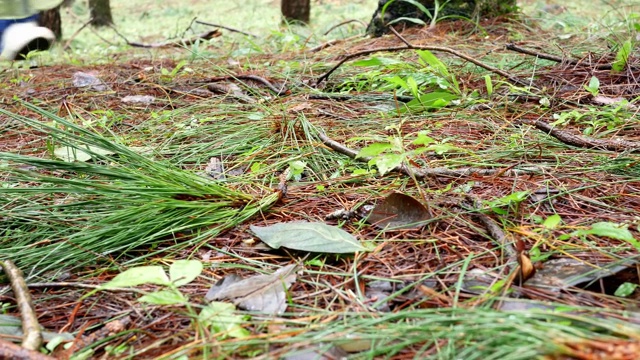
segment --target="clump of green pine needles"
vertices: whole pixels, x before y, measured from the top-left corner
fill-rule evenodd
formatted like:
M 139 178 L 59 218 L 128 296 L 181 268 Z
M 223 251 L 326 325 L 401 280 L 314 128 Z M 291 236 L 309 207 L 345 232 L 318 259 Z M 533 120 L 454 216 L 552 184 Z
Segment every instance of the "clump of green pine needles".
M 175 249 L 193 246 L 203 242 L 222 231 L 238 224 L 274 203 L 279 196 L 268 189 L 255 186 L 236 189 L 179 168 L 167 162 L 141 155 L 125 146 L 30 104 L 24 105 L 49 122 L 43 122 L 8 112 L 0 109 L 0 113 L 26 124 L 47 137 L 51 147 L 65 147 L 90 154 L 92 162 L 71 162 L 0 152 L 4 185 L 0 199 L 0 246 L 3 250 L 0 258 L 13 260 L 28 273 L 41 273 L 65 267 L 111 262 L 142 246 L 146 251 L 161 242 Z M 135 257 L 136 262 L 154 253 L 148 252 Z

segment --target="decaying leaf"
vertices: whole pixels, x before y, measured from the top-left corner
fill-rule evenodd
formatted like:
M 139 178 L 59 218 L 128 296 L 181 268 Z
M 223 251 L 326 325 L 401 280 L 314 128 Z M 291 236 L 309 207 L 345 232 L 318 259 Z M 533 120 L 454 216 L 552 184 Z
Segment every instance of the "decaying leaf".
M 251 311 L 257 311 L 270 314 L 283 314 L 287 307 L 286 298 L 286 291 L 296 279 L 297 265 L 291 264 L 280 269 L 269 275 L 259 275 L 244 279 L 242 279 L 234 275 L 226 277 L 220 282 L 212 286 L 204 298 L 209 301 L 220 300 L 230 300 L 239 307 Z
M 156 100 L 154 96 L 146 95 L 129 95 L 131 96 L 126 96 L 120 99 L 123 103 L 138 104 L 147 105 L 152 103 Z
M 216 157 L 211 157 L 205 169 L 205 173 L 210 177 L 219 180 L 225 180 L 224 167 L 222 160 Z
M 72 81 L 74 86 L 78 88 L 89 88 L 95 91 L 105 91 L 109 89 L 107 85 L 100 79 L 91 73 L 79 72 L 73 73 L 73 79 Z
M 530 278 L 534 275 L 536 270 L 528 256 L 524 252 L 520 252 L 518 255 L 519 271 L 519 275 L 520 281 L 524 282 L 525 281 Z
M 298 221 L 294 222 L 281 223 L 265 227 L 250 226 L 251 231 L 260 239 L 271 247 L 276 249 L 280 247 L 303 251 L 327 253 L 350 253 L 366 250 L 354 236 L 339 228 L 322 223 Z
M 552 291 L 557 291 L 571 287 L 583 283 L 590 282 L 605 277 L 613 275 L 625 269 L 633 263 L 622 264 L 620 263 L 599 266 L 570 258 L 561 258 L 559 259 L 553 259 L 545 262 L 543 268 L 539 270 L 526 282 L 526 286 L 531 287 L 537 287 L 549 289 Z
M 428 209 L 421 203 L 417 200 L 407 195 L 400 193 L 393 193 L 384 199 L 381 203 L 377 204 L 366 221 L 381 229 L 387 228 L 400 229 L 414 229 L 421 226 L 421 222 L 425 221 L 431 218 Z
M 499 279 L 499 275 L 487 270 L 483 270 L 479 268 L 475 268 L 466 272 L 464 275 L 461 286 L 461 290 L 469 293 L 476 294 L 482 294 L 488 292 L 491 288 Z
M 110 150 L 106 150 L 98 147 L 92 146 L 87 146 L 85 151 L 84 150 L 69 146 L 65 146 L 54 149 L 54 155 L 58 158 L 66 162 L 85 162 L 90 160 L 94 158 L 94 156 L 106 156 L 115 154 L 115 152 Z

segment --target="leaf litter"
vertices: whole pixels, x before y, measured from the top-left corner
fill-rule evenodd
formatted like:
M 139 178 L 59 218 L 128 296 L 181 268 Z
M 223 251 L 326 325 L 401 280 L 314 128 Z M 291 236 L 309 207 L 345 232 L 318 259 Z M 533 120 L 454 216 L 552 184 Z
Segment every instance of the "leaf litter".
M 258 275 L 243 279 L 234 275 L 230 275 L 224 278 L 218 283 L 212 286 L 204 297 L 207 301 L 219 300 L 230 300 L 239 307 L 246 310 L 261 312 L 266 314 L 279 315 L 285 312 L 287 307 L 286 298 L 286 292 L 296 280 L 298 268 L 294 263 L 281 268 L 269 275 Z
M 23 188 L 22 194 L 2 203 L 3 256 L 14 252 L 14 242 L 36 234 L 37 227 L 22 227 L 38 219 L 39 229 L 48 229 L 28 249 L 55 244 L 51 251 L 22 258 L 25 264 L 36 264 L 79 251 L 90 254 L 93 262 L 78 268 L 62 261 L 31 277 L 36 309 L 45 328 L 80 333 L 93 318 L 103 323 L 118 314 L 132 317 L 127 330 L 143 329 L 135 339 L 125 331 L 114 334 L 112 345 L 127 344 L 136 358 L 152 358 L 179 351 L 214 351 L 217 358 L 252 357 L 255 341 L 273 358 L 306 349 L 315 357 L 333 345 L 351 341 L 344 334 L 352 334 L 368 344 L 360 355 L 435 358 L 464 341 L 457 357 L 487 359 L 488 351 L 562 358 L 629 358 L 639 347 L 636 309 L 640 293 L 634 288 L 625 298 L 613 294 L 624 284 L 637 284 L 639 186 L 636 154 L 595 141 L 580 147 L 585 135 L 601 140 L 638 140 L 633 107 L 601 99 L 632 99 L 638 88 L 623 84 L 636 76 L 634 65 L 618 75 L 602 69 L 590 70 L 589 63 L 536 66 L 535 77 L 525 70 L 518 74 L 560 91 L 556 94 L 524 94 L 504 86 L 485 99 L 487 107 L 446 107 L 400 120 L 392 115 L 404 95 L 382 90 L 387 100 L 380 100 L 380 91 L 349 96 L 365 83 L 370 68 L 344 66 L 324 84 L 323 93 L 339 92 L 340 98 L 310 96 L 287 82 L 291 95 L 279 97 L 263 83 L 229 81 L 231 91 L 206 90 L 212 64 L 189 63 L 190 72 L 179 71 L 168 77 L 179 63 L 167 58 L 83 67 L 81 71 L 98 80 L 77 89 L 67 87 L 78 68 L 66 65 L 31 69 L 28 89 L 12 81 L 2 92 L 7 100 L 17 93 L 57 114 L 70 118 L 129 146 L 153 146 L 155 155 L 185 172 L 210 174 L 213 178 L 188 178 L 196 184 L 220 181 L 227 169 L 245 169 L 229 187 L 248 196 L 230 197 L 223 207 L 206 208 L 216 202 L 209 193 L 188 191 L 159 199 L 160 204 L 179 200 L 181 210 L 201 205 L 201 212 L 175 211 L 145 232 L 163 231 L 161 236 L 104 254 L 54 225 L 58 223 L 79 232 L 91 230 L 88 214 L 111 211 L 103 207 L 85 207 L 97 192 L 83 196 L 82 191 L 126 181 L 126 173 L 79 186 L 80 167 L 49 169 L 34 159 L 26 178 L 24 166 L 5 174 L 7 159 L 1 160 L 3 189 Z M 188 316 L 172 307 L 137 303 L 137 294 L 112 290 L 91 295 L 91 302 L 76 302 L 87 293 L 77 285 L 103 285 L 134 264 L 187 258 L 207 252 L 203 274 L 179 289 L 201 308 Z M 408 173 L 391 172 L 379 178 L 372 167 L 327 148 L 313 134 L 319 128 L 335 142 L 357 149 L 387 137 L 397 128 L 409 138 L 427 128 L 430 137 L 451 145 L 443 152 L 427 151 L 409 159 L 415 168 L 485 169 L 463 173 L 434 172 L 413 184 Z M 433 218 L 421 218 L 422 208 L 415 206 L 419 221 L 433 220 L 431 227 L 409 227 L 404 221 L 396 231 L 385 233 L 351 216 L 322 219 L 337 208 L 354 209 L 391 191 L 422 200 L 425 193 Z M 357 239 L 376 245 L 369 253 L 359 249 L 328 255 L 326 238 L 309 247 L 296 236 L 280 236 L 269 251 L 259 248 L 248 230 L 302 221 L 338 228 Z M 501 42 L 504 30 L 486 23 L 487 35 L 470 34 L 463 43 L 440 27 L 426 38 L 419 28 L 402 32 L 413 43 L 448 42 L 471 53 L 475 46 L 484 61 L 497 63 L 514 54 L 488 47 L 487 37 Z M 1 151 L 50 159 L 49 134 L 3 115 Z M 228 217 L 216 217 L 222 210 L 252 205 L 272 190 L 273 178 L 294 158 L 307 164 L 299 179 L 289 182 L 286 197 L 253 211 L 250 218 L 237 211 L 230 216 L 242 218 L 204 236 L 197 236 Z M 278 55 L 256 54 L 251 63 L 273 63 L 270 69 L 255 68 L 262 78 L 277 84 L 298 76 L 303 84 L 311 83 L 317 74 L 295 73 L 276 64 L 304 60 L 293 52 Z M 344 53 L 403 44 L 393 36 L 339 43 L 309 57 L 317 63 L 331 65 Z M 274 285 L 255 299 L 239 290 L 253 290 L 256 279 L 245 283 L 234 295 L 210 301 L 203 296 L 214 279 L 237 276 L 237 283 L 264 276 Z M 504 246 L 521 241 L 536 273 L 524 282 L 508 281 L 518 262 L 511 263 Z M 306 262 L 304 272 L 286 280 L 255 274 L 256 265 L 285 268 L 292 260 Z M 280 323 L 265 324 L 260 316 L 235 309 L 247 297 L 278 314 Z M 27 197 L 45 176 L 74 180 L 36 200 Z M 459 62 L 449 68 L 469 88 L 485 92 L 485 79 L 465 72 Z M 474 213 L 482 213 L 501 229 L 507 242 L 500 244 Z M 5 104 L 7 111 L 36 118 L 43 116 L 14 102 Z M 557 121 L 553 130 L 570 131 L 583 137 L 558 136 L 533 120 Z M 124 166 L 110 154 L 95 154 L 100 160 L 87 166 Z M 121 228 L 99 239 L 118 237 L 120 244 L 139 237 Z M 594 74 L 601 81 L 598 98 L 583 88 Z M 207 328 L 201 341 L 186 324 L 195 318 Z M 185 181 L 180 175 L 147 172 L 148 179 Z M 158 272 L 157 282 L 138 286 L 146 292 L 155 292 L 167 282 Z M 151 96 L 152 103 L 123 103 L 125 96 Z M 525 42 L 535 46 L 536 35 L 548 39 L 551 33 L 525 33 Z M 129 227 L 148 214 L 139 210 L 126 218 Z M 538 167 L 527 175 L 510 170 L 524 164 Z M 291 255 L 283 243 L 314 254 Z M 468 192 L 482 202 L 471 208 L 465 202 Z M 416 61 L 410 51 L 398 56 L 404 64 Z M 371 79 L 394 73 L 393 69 L 383 68 Z M 594 61 L 598 66 L 616 58 L 610 55 Z M 401 217 L 398 210 L 382 211 L 386 217 Z M 98 93 L 94 85 L 118 91 Z M 82 149 L 84 145 L 72 142 L 64 145 Z M 502 313 L 516 308 L 525 314 Z M 435 54 L 448 65 L 452 59 Z M 105 199 L 135 199 L 118 195 Z M 134 204 L 144 210 L 145 199 Z M 534 60 L 517 55 L 518 62 Z M 69 187 L 83 190 L 69 195 Z M 66 264 L 73 271 L 58 272 Z M 218 158 L 224 168 L 209 161 Z M 68 303 L 78 307 L 70 313 Z

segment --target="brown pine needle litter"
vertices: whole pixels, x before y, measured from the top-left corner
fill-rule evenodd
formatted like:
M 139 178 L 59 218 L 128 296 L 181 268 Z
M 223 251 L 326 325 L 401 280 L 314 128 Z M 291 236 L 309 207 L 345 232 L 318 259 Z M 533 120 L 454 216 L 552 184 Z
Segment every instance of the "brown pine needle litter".
M 48 332 L 71 333 L 76 344 L 45 353 L 61 358 L 73 355 L 96 358 L 237 359 L 311 358 L 404 359 L 634 359 L 640 345 L 638 270 L 640 190 L 638 103 L 639 56 L 635 35 L 637 4 L 622 0 L 613 12 L 582 3 L 553 12 L 534 1 L 523 1 L 524 16 L 516 19 L 439 21 L 434 28 L 416 27 L 376 39 L 363 37 L 359 21 L 346 22 L 326 35 L 319 35 L 346 19 L 335 19 L 325 26 L 260 31 L 212 17 L 200 20 L 221 25 L 219 36 L 180 48 L 133 49 L 125 45 L 82 51 L 95 32 L 87 29 L 75 35 L 67 53 L 44 54 L 37 68 L 15 66 L 0 74 L 0 261 L 11 260 L 23 271 L 39 324 Z M 300 269 L 285 294 L 286 312 L 278 316 L 234 308 L 233 301 L 221 301 L 214 317 L 204 318 L 206 292 L 222 278 L 269 275 L 292 263 Z M 340 255 L 268 248 L 248 229 L 295 221 L 318 222 L 337 227 L 355 237 L 366 251 Z M 433 214 L 415 226 L 383 230 L 366 221 L 367 210 L 394 192 L 413 197 Z M 161 268 L 171 282 L 148 282 L 106 290 L 100 287 L 127 270 L 141 266 Z M 118 31 L 134 42 L 174 44 L 210 29 L 189 17 L 189 33 L 153 38 L 137 36 L 117 21 Z M 170 270 L 178 260 L 198 260 L 205 266 L 201 274 L 183 286 Z M 7 315 L 20 315 L 7 281 L 0 288 L 0 300 Z M 107 90 L 72 85 L 77 71 L 95 77 Z M 612 70 L 627 42 L 632 46 L 622 71 Z M 313 3 L 318 12 L 344 5 L 334 0 Z M 95 33 L 114 43 L 123 41 L 107 29 Z M 165 304 L 140 301 L 159 292 Z M 407 47 L 454 50 L 429 54 Z M 434 93 L 453 97 L 445 103 L 428 97 Z M 128 9 L 129 3 L 111 0 L 115 8 Z M 223 26 L 259 36 L 229 33 Z M 455 54 L 472 57 L 474 65 Z M 185 8 L 205 5 L 199 0 Z

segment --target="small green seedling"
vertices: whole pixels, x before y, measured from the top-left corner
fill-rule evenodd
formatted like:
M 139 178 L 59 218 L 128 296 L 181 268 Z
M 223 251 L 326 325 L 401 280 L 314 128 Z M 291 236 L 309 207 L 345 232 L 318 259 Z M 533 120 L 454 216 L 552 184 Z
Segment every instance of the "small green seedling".
M 200 261 L 192 260 L 177 260 L 169 267 L 169 278 L 161 266 L 143 266 L 131 268 L 121 273 L 100 288 L 106 290 L 116 288 L 126 288 L 149 284 L 164 286 L 164 289 L 143 295 L 138 301 L 158 305 L 170 305 L 183 304 L 187 302 L 188 298 L 178 290 L 179 286 L 185 285 L 193 281 L 202 272 L 203 266 Z
M 594 97 L 598 95 L 599 91 L 600 82 L 598 78 L 594 76 L 592 76 L 590 80 L 588 85 L 584 85 L 585 90 L 586 90 Z

